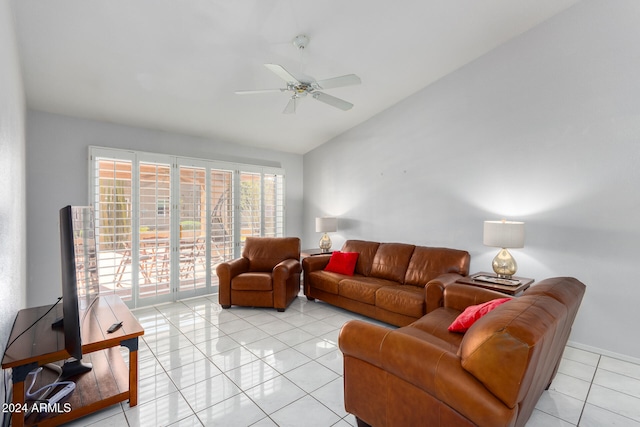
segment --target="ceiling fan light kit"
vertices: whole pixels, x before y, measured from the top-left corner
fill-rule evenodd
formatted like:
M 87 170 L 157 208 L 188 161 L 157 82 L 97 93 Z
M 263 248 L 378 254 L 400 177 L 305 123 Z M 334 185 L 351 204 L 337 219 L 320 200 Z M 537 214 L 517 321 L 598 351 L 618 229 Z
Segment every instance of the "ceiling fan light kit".
M 349 110 L 353 107 L 352 103 L 346 101 L 320 91 L 330 89 L 360 84 L 361 80 L 357 75 L 351 74 L 322 80 L 312 81 L 303 81 L 299 80 L 286 70 L 283 66 L 276 64 L 264 64 L 266 68 L 270 70 L 280 78 L 286 82 L 286 88 L 255 90 L 244 90 L 234 92 L 241 95 L 280 92 L 288 91 L 293 93 L 287 105 L 283 111 L 284 114 L 292 114 L 296 112 L 297 100 L 311 93 L 312 98 L 326 104 L 345 111 Z M 292 39 L 293 45 L 299 50 L 305 49 L 310 40 L 308 36 L 301 34 Z

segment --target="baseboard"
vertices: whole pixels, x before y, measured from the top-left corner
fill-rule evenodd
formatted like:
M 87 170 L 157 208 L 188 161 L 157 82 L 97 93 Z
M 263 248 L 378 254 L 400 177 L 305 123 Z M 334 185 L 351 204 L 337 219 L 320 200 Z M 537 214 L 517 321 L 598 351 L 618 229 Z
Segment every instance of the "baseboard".
M 574 348 L 602 355 L 640 365 L 640 358 L 638 358 L 622 354 L 616 353 L 611 351 L 590 346 L 579 343 L 572 341 L 568 341 L 567 345 Z

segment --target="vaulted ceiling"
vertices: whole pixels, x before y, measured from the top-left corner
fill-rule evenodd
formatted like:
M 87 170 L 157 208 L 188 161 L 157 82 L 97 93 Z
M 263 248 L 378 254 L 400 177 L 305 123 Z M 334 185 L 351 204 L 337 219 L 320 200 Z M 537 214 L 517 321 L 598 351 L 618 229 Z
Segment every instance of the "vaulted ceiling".
M 579 0 L 401 0 L 397 1 L 333 0 L 13 0 L 28 108 L 80 117 L 205 137 L 212 139 L 303 154 L 373 116 L 574 4 Z M 282 65 L 299 80 L 321 79 L 355 73 L 363 80 L 360 85 L 332 89 L 325 92 L 355 104 L 350 111 L 342 111 L 308 97 L 301 100 L 295 114 L 282 114 L 290 96 L 286 92 L 238 96 L 233 91 L 284 87 L 284 82 L 263 66 L 266 62 Z M 306 34 L 311 40 L 302 52 L 291 43 L 297 34 Z

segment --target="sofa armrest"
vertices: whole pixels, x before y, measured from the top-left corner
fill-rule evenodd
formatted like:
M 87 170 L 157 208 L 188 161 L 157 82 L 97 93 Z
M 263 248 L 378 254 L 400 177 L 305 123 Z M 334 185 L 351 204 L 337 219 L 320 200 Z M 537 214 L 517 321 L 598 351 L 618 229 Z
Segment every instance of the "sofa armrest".
M 300 274 L 302 270 L 299 260 L 295 259 L 286 259 L 276 265 L 273 270 L 273 276 L 274 282 L 278 282 L 282 281 L 283 283 L 291 276 L 295 274 Z
M 380 375 L 392 375 L 399 379 L 416 387 L 446 405 L 452 408 L 478 425 L 493 426 L 514 424 L 518 409 L 509 409 L 472 375 L 462 368 L 459 356 L 431 342 L 416 336 L 359 321 L 352 321 L 345 324 L 341 330 L 339 338 L 339 346 L 345 358 L 355 358 L 377 367 Z M 376 401 L 378 394 L 387 396 L 386 391 L 368 389 L 364 386 L 355 391 L 351 387 L 358 387 L 358 379 L 363 373 L 350 371 L 358 369 L 359 364 L 349 364 L 345 363 L 344 381 L 346 390 L 353 391 L 349 395 L 359 399 Z M 390 384 L 385 379 L 381 383 Z
M 483 303 L 491 300 L 508 297 L 510 297 L 503 293 L 487 289 L 465 284 L 456 283 L 450 285 L 445 288 L 443 297 L 444 299 L 444 307 L 451 308 L 460 311 L 464 311 L 467 307 Z
M 463 277 L 462 275 L 455 273 L 445 273 L 429 281 L 425 286 L 425 292 L 426 314 L 440 307 L 444 307 L 444 291 L 446 287 L 454 283 L 459 279 Z
M 317 255 L 305 257 L 302 261 L 303 270 L 307 273 L 324 269 L 328 263 L 331 257 L 331 254 L 324 255 Z
M 231 282 L 234 277 L 249 270 L 249 259 L 242 257 L 230 261 L 219 264 L 216 269 L 216 272 L 219 279 L 219 303 L 224 306 L 229 306 L 231 303 Z
M 302 261 L 303 276 L 304 290 L 305 295 L 309 298 L 310 294 L 310 285 L 311 281 L 309 276 L 311 272 L 322 270 L 326 267 L 331 257 L 331 254 L 327 254 L 325 255 L 317 255 L 305 257 Z

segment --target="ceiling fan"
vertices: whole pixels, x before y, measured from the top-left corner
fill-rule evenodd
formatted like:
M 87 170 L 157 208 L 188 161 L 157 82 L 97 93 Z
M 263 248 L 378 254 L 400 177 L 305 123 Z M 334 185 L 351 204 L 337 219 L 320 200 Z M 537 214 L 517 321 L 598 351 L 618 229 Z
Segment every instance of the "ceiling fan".
M 277 64 L 264 64 L 266 68 L 271 71 L 286 82 L 286 87 L 274 89 L 250 90 L 244 90 L 234 92 L 241 95 L 280 92 L 291 92 L 291 98 L 282 113 L 289 114 L 295 113 L 298 100 L 309 95 L 314 99 L 339 109 L 346 111 L 352 108 L 353 104 L 341 99 L 325 93 L 320 90 L 324 90 L 353 85 L 360 84 L 361 80 L 357 75 L 352 74 L 321 80 L 299 80 L 296 78 L 282 66 Z M 304 35 L 300 35 L 293 39 L 293 43 L 299 50 L 303 50 L 309 42 L 309 38 Z

